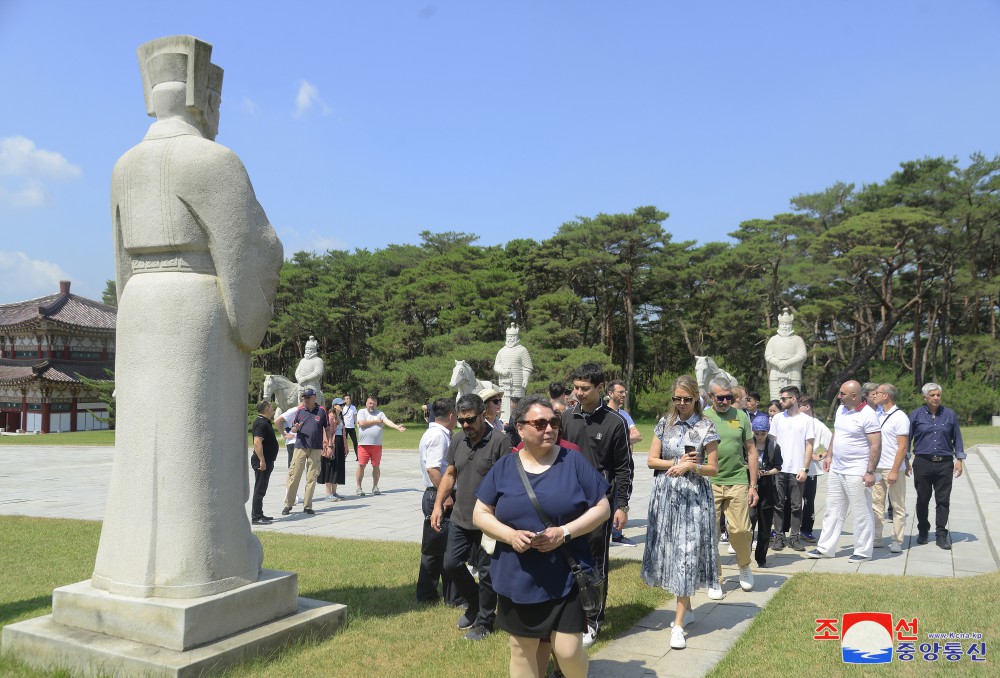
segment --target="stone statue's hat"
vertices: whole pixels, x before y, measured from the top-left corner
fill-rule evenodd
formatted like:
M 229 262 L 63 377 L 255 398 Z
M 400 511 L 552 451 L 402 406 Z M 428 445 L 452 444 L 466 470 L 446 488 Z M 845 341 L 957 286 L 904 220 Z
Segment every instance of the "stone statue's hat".
M 186 103 L 187 108 L 206 111 L 208 89 L 221 93 L 223 76 L 223 69 L 211 62 L 212 45 L 191 36 L 175 35 L 156 39 L 143 44 L 137 50 L 143 85 L 146 109 L 149 116 L 155 116 L 152 98 L 152 90 L 156 85 L 166 82 L 186 82 Z
M 784 312 L 778 316 L 779 323 L 791 323 L 794 319 L 794 315 L 790 311 L 788 307 L 783 308 Z

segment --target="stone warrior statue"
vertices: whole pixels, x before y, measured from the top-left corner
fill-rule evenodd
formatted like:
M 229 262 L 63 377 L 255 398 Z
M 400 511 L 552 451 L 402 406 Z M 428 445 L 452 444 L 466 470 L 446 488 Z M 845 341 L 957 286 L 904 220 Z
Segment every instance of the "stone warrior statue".
M 494 370 L 499 376 L 498 384 L 499 388 L 504 394 L 501 415 L 505 421 L 509 420 L 510 414 L 512 410 L 511 403 L 515 403 L 523 397 L 533 369 L 533 364 L 527 349 L 519 341 L 519 328 L 513 322 L 506 331 L 505 346 L 499 350 L 495 360 Z
M 770 398 L 774 400 L 779 398 L 780 389 L 786 386 L 795 386 L 801 388 L 802 380 L 801 368 L 807 358 L 807 349 L 802 338 L 794 334 L 793 324 L 794 316 L 790 313 L 788 308 L 783 308 L 784 313 L 778 316 L 778 326 L 777 335 L 770 338 L 766 345 L 765 356 L 769 369 Z
M 295 372 L 299 397 L 305 388 L 312 387 L 317 393 L 317 402 L 320 406 L 325 404 L 321 383 L 324 372 L 324 360 L 318 356 L 318 341 L 311 335 L 305 345 L 304 356 L 299 363 Z
M 104 522 L 91 583 L 113 594 L 136 597 L 193 598 L 218 594 L 259 581 L 263 556 L 261 545 L 250 529 L 244 506 L 249 495 L 245 406 L 252 351 L 260 345 L 269 323 L 283 257 L 282 246 L 257 199 L 243 164 L 231 150 L 214 142 L 218 129 L 223 70 L 210 62 L 212 46 L 190 36 L 173 36 L 150 41 L 138 49 L 147 114 L 156 117 L 142 141 L 119 158 L 112 176 L 112 212 L 118 303 L 116 372 L 117 406 L 116 446 Z

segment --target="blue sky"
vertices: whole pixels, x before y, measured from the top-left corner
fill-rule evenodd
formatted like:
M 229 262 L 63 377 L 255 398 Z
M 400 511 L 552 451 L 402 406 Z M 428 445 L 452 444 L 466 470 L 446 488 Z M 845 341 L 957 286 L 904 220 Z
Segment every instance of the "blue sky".
M 521 237 L 548 238 L 567 220 L 651 204 L 672 214 L 664 226 L 676 240 L 721 241 L 743 221 L 789 210 L 789 198 L 843 181 L 859 184 L 882 181 L 903 161 L 938 155 L 966 160 L 971 153 L 1000 154 L 1000 52 L 996 49 L 1000 12 L 998 0 L 767 2 L 421 1 L 279 2 L 0 0 L 0 303 L 54 293 L 60 278 L 73 279 L 75 292 L 97 298 L 113 272 L 109 202 L 109 178 L 116 159 L 141 139 L 151 121 L 145 114 L 135 48 L 151 38 L 188 33 L 214 44 L 213 61 L 226 69 L 219 142 L 233 149 L 242 159 L 286 251 L 373 248 L 417 241 L 421 230 L 475 232 L 486 245 Z

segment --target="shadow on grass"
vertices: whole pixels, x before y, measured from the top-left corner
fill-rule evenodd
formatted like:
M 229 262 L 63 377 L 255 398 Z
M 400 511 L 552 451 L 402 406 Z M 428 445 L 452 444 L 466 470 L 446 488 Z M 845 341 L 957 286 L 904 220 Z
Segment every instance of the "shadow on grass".
M 317 588 L 298 591 L 300 596 L 343 604 L 348 607 L 348 625 L 352 619 L 370 617 L 387 617 L 399 614 L 403 614 L 426 608 L 427 604 L 416 601 L 416 584 L 413 582 L 391 587 L 369 587 L 337 586 L 326 588 Z
M 29 618 L 42 615 L 48 612 L 51 606 L 52 599 L 51 595 L 0 604 L 0 626 L 6 625 L 23 618 Z

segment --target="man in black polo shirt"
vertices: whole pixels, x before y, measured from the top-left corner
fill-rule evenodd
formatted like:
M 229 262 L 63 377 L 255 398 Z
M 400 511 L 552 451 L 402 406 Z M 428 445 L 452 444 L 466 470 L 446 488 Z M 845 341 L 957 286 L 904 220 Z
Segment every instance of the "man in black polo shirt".
M 457 623 L 458 629 L 470 629 L 464 637 L 469 640 L 480 640 L 492 633 L 496 616 L 497 595 L 493 588 L 489 570 L 491 555 L 478 547 L 483 533 L 473 525 L 473 514 L 478 486 L 496 461 L 512 451 L 511 443 L 505 434 L 488 425 L 485 419 L 485 404 L 477 394 L 465 394 L 458 401 L 456 407 L 462 432 L 452 437 L 447 456 L 447 468 L 439 484 L 431 519 L 432 529 L 441 532 L 443 504 L 457 485 L 443 566 L 469 607 Z M 479 577 L 478 587 L 465 565 L 475 548 L 476 554 L 474 561 Z
M 634 471 L 627 423 L 619 413 L 605 405 L 602 397 L 605 379 L 603 369 L 595 363 L 585 363 L 572 373 L 571 378 L 577 405 L 563 413 L 561 438 L 577 446 L 580 451 L 611 484 L 608 497 L 614 512 L 606 526 L 594 530 L 587 535 L 599 574 L 607 580 L 607 563 L 612 527 L 622 531 L 626 525 Z M 600 625 L 604 621 L 607 590 L 606 582 L 600 609 L 593 618 L 588 618 L 588 629 L 583 638 L 584 647 L 588 647 L 595 642 Z
M 273 413 L 273 404 L 268 401 L 262 401 L 257 405 L 258 415 L 252 427 L 253 451 L 250 462 L 255 474 L 254 490 L 253 494 L 251 516 L 253 525 L 265 525 L 270 524 L 273 518 L 264 515 L 262 504 L 278 452 L 278 444 L 271 421 Z

